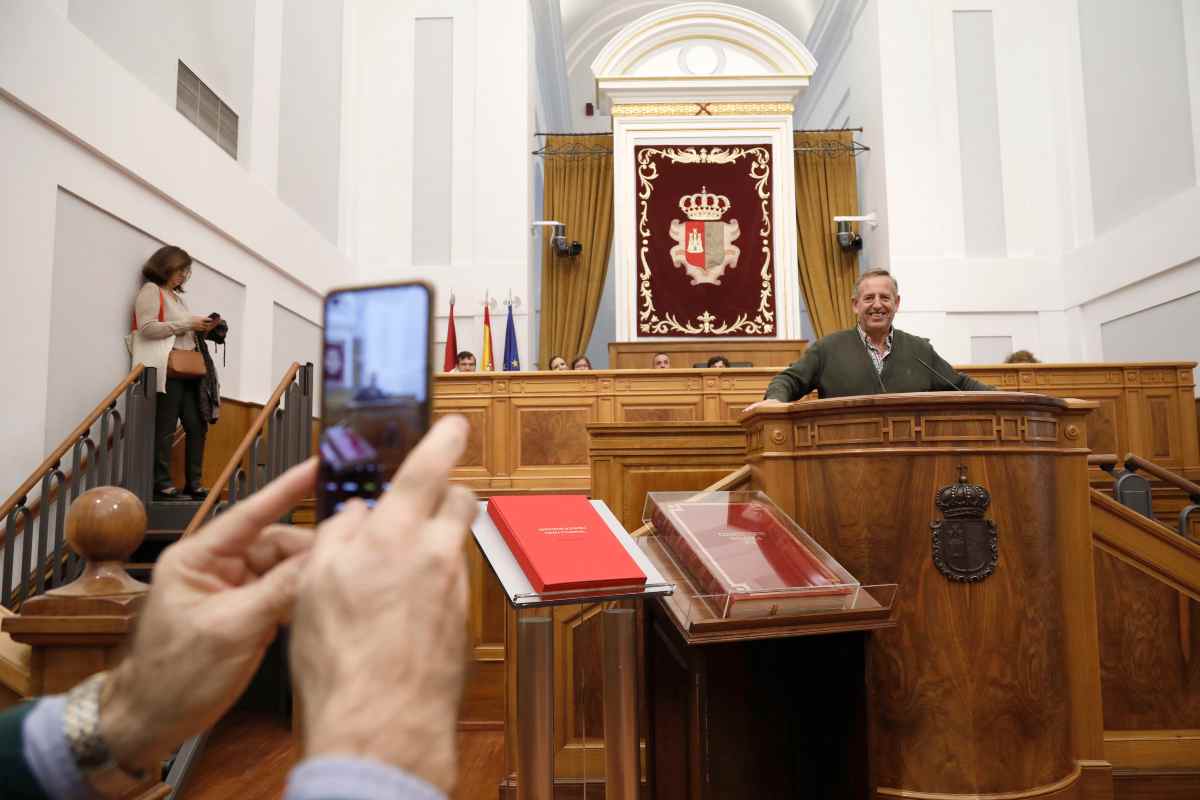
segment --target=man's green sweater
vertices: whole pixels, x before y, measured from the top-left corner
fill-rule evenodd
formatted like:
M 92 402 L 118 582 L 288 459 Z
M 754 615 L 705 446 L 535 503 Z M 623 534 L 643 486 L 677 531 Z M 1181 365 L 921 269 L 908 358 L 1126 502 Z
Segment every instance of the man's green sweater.
M 810 346 L 798 361 L 772 379 L 765 393 L 765 398 L 788 402 L 797 400 L 815 389 L 821 398 L 888 393 L 967 390 L 990 390 L 994 388 L 956 371 L 938 355 L 928 340 L 893 328 L 893 349 L 884 361 L 883 371 L 879 374 L 856 328 L 834 333 L 819 339 Z

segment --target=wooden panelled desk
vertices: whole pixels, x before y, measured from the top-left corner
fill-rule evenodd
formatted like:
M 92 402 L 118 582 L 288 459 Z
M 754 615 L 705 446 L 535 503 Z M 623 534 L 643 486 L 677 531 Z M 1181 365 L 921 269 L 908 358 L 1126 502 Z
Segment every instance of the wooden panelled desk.
M 898 583 L 898 626 L 873 637 L 868 673 L 873 798 L 928 797 L 968 799 L 983 796 L 1085 800 L 1111 798 L 1111 768 L 1105 763 L 1087 473 L 1087 420 L 1096 403 L 1009 392 L 940 392 L 830 399 L 759 411 L 746 420 L 752 488 L 762 489 L 862 583 Z M 935 563 L 932 524 L 949 517 L 934 505 L 940 488 L 955 485 L 962 467 L 969 483 L 984 486 L 991 496 L 986 515 L 996 526 L 994 573 L 966 582 L 946 577 Z M 987 552 L 986 536 L 975 552 L 954 562 L 962 565 Z M 946 543 L 948 562 L 957 551 L 954 541 Z
M 457 481 L 476 489 L 589 488 L 588 425 L 594 423 L 735 422 L 742 408 L 761 397 L 777 367 L 720 370 L 697 369 L 438 374 L 434 380 L 434 413 L 462 413 L 473 426 L 468 450 L 454 476 Z M 1200 479 L 1200 449 L 1194 393 L 1193 362 L 1132 364 L 1025 364 L 959 367 L 966 372 L 1001 389 L 1092 400 L 1100 404 L 1089 423 L 1088 445 L 1094 453 L 1124 453 L 1132 451 L 1192 480 Z
M 609 364 L 612 369 L 634 370 L 651 368 L 653 356 L 662 351 L 670 356 L 672 366 L 676 368 L 689 368 L 698 363 L 705 364 L 710 356 L 723 355 L 731 362 L 745 362 L 761 368 L 772 368 L 776 371 L 798 360 L 809 343 L 805 340 L 742 340 L 718 342 L 699 340 L 695 341 L 668 341 L 612 342 L 608 344 Z
M 760 398 L 775 369 L 769 369 L 487 373 L 436 375 L 434 383 L 434 413 L 463 413 L 473 426 L 468 451 L 454 478 L 484 494 L 492 492 L 574 490 L 606 499 L 625 524 L 634 527 L 641 509 L 637 494 L 652 488 L 700 488 L 726 466 L 737 466 L 740 409 Z M 1139 452 L 1195 480 L 1200 479 L 1200 450 L 1191 363 L 1162 364 L 1050 364 L 971 367 L 964 370 L 997 386 L 1066 397 L 1077 396 L 1100 403 L 1086 427 L 1087 444 L 1094 452 Z M 472 723 L 498 725 L 504 717 L 506 626 L 503 597 L 474 546 L 470 547 L 473 672 L 468 684 L 464 718 Z M 565 691 L 578 680 L 598 680 L 573 654 L 594 651 L 598 638 L 597 617 L 590 611 L 560 618 L 559 641 L 570 642 L 557 669 Z M 564 739 L 562 757 L 592 755 L 585 743 L 597 733 Z M 594 479 L 589 454 L 589 424 L 596 433 L 597 475 Z M 1093 482 L 1106 487 L 1110 479 L 1093 469 Z M 623 431 L 618 423 L 643 423 Z
M 575 488 L 587 493 L 590 481 L 587 426 L 592 423 L 633 422 L 732 422 L 746 405 L 759 399 L 776 369 L 668 370 L 487 373 L 436 375 L 434 385 L 434 414 L 457 413 L 464 415 L 473 428 L 467 451 L 453 478 L 475 490 Z

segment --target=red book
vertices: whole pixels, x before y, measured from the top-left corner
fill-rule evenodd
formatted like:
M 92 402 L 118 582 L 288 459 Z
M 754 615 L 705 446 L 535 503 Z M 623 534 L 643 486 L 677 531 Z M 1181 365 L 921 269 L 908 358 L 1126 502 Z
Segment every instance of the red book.
M 540 593 L 558 591 L 638 585 L 644 585 L 647 577 L 584 495 L 520 495 L 491 497 L 486 509 L 536 591 Z
M 651 521 L 659 537 L 694 580 L 699 590 L 709 596 L 714 612 L 725 618 L 794 613 L 809 610 L 841 607 L 853 590 L 854 579 L 823 562 L 819 556 L 803 544 L 769 505 L 751 500 L 730 502 L 669 502 L 656 505 Z

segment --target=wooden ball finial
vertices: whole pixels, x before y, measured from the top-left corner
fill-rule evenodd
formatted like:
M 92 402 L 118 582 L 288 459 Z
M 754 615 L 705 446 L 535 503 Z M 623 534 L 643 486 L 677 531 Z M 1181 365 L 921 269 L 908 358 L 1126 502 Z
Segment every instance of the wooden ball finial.
M 89 490 L 76 499 L 66 516 L 66 536 L 71 548 L 89 563 L 117 561 L 124 563 L 143 541 L 147 525 L 147 517 L 144 505 L 132 492 L 116 486 L 103 486 Z

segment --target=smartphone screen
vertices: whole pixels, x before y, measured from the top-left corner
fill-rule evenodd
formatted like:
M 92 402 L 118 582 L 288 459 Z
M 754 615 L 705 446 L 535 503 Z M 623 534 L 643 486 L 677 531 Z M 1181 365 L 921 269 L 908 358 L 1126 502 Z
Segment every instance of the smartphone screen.
M 426 283 L 402 283 L 333 290 L 325 299 L 319 480 L 317 488 L 317 515 L 320 520 L 335 514 L 349 498 L 360 497 L 373 505 L 407 455 L 428 429 L 430 409 L 430 353 L 432 290 Z

